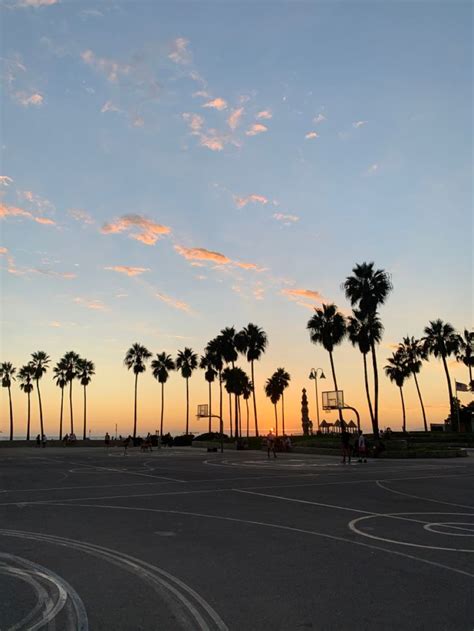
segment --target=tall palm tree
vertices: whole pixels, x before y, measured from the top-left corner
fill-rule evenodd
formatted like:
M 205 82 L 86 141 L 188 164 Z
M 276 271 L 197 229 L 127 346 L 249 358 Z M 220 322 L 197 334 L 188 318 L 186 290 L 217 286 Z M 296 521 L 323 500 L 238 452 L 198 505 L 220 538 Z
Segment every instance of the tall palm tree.
M 128 370 L 132 369 L 135 376 L 134 393 L 134 419 L 133 438 L 136 438 L 137 422 L 137 407 L 138 385 L 138 375 L 146 371 L 146 363 L 152 354 L 146 347 L 138 343 L 134 343 L 128 350 L 124 359 L 124 363 Z
M 384 270 L 380 269 L 374 269 L 374 262 L 360 264 L 356 264 L 352 271 L 353 275 L 347 277 L 342 286 L 345 292 L 346 297 L 350 300 L 352 307 L 357 306 L 364 316 L 375 316 L 379 307 L 385 303 L 389 294 L 393 287 L 391 281 L 390 275 Z M 378 436 L 379 429 L 378 422 L 379 384 L 376 350 L 377 341 L 374 339 L 370 343 L 371 349 L 374 384 L 373 427 L 374 436 Z
M 38 397 L 40 418 L 40 430 L 42 437 L 44 433 L 43 415 L 41 394 L 39 386 L 39 381 L 47 371 L 49 366 L 50 361 L 50 357 L 43 351 L 38 351 L 31 354 L 32 360 L 30 362 L 34 369 L 34 379 L 35 379 Z
M 18 379 L 20 383 L 20 389 L 27 394 L 27 429 L 26 440 L 29 441 L 30 439 L 30 428 L 31 412 L 30 395 L 33 390 L 34 369 L 31 364 L 26 364 L 19 369 L 18 375 Z
M 372 424 L 374 423 L 374 414 L 369 385 L 367 365 L 367 355 L 371 349 L 372 342 L 379 343 L 381 340 L 383 332 L 383 326 L 377 314 L 372 314 L 366 315 L 358 309 L 353 309 L 353 316 L 349 316 L 348 320 L 347 331 L 349 339 L 354 346 L 357 345 L 363 357 L 364 377 L 364 381 L 370 416 Z
M 2 386 L 8 389 L 9 400 L 10 422 L 10 436 L 9 440 L 12 441 L 13 439 L 13 429 L 14 425 L 13 418 L 13 410 L 11 394 L 11 384 L 12 380 L 15 380 L 14 374 L 16 371 L 11 362 L 2 362 L 0 365 L 0 378 L 2 382 Z
M 242 392 L 242 397 L 245 401 L 246 405 L 246 435 L 249 439 L 249 405 L 248 400 L 252 394 L 254 389 L 252 381 L 248 377 L 244 385 Z
M 463 334 L 459 336 L 459 344 L 460 348 L 456 358 L 457 362 L 462 362 L 468 368 L 469 374 L 469 381 L 470 387 L 474 392 L 474 386 L 472 374 L 472 369 L 474 365 L 474 331 L 470 331 L 464 328 Z
M 80 382 L 83 387 L 83 415 L 84 413 L 83 422 L 83 440 L 86 440 L 87 424 L 87 406 L 86 387 L 90 384 L 92 377 L 95 373 L 95 367 L 93 362 L 84 358 L 80 358 L 77 364 L 77 372 L 76 377 Z
M 235 398 L 235 414 L 234 435 L 237 440 L 241 434 L 239 406 L 239 399 L 248 385 L 249 380 L 247 375 L 240 367 L 228 367 L 223 371 L 222 376 L 226 389 L 229 394 L 234 394 Z
M 193 371 L 198 367 L 198 356 L 191 348 L 185 347 L 183 351 L 178 351 L 176 362 L 176 369 L 180 371 L 182 376 L 186 381 L 186 435 L 189 435 L 189 379 L 192 375 Z
M 250 323 L 240 331 L 236 337 L 236 346 L 238 351 L 246 354 L 247 361 L 250 361 L 251 371 L 251 383 L 255 385 L 254 362 L 259 360 L 264 353 L 268 345 L 268 337 L 264 330 L 254 324 Z M 255 436 L 259 436 L 255 386 L 252 391 L 255 428 Z
M 213 364 L 213 360 L 211 356 L 207 354 L 201 355 L 199 367 L 205 371 L 204 377 L 208 383 L 209 409 L 208 432 L 210 433 L 212 430 L 212 384 L 217 376 L 217 372 Z
M 232 368 L 234 367 L 238 357 L 238 354 L 236 346 L 236 331 L 234 327 L 224 327 L 218 336 L 221 350 L 221 355 L 223 359 L 227 364 L 231 364 Z M 229 408 L 230 430 L 230 435 L 232 438 L 232 401 L 231 394 L 229 391 Z
M 274 373 L 271 377 L 267 379 L 264 388 L 266 396 L 269 398 L 274 406 L 275 420 L 275 434 L 278 438 L 278 416 L 277 405 L 280 399 L 282 393 L 281 384 L 276 377 Z
M 424 426 L 424 431 L 427 432 L 428 430 L 426 415 L 420 388 L 418 382 L 417 375 L 421 369 L 423 361 L 427 356 L 422 343 L 413 337 L 407 337 L 409 336 L 403 338 L 403 342 L 399 345 L 399 351 L 402 356 L 404 356 L 408 371 L 408 376 L 413 375 L 421 407 Z
M 153 377 L 161 384 L 161 403 L 160 426 L 160 437 L 164 436 L 163 435 L 164 409 L 164 387 L 169 377 L 169 372 L 175 369 L 175 363 L 171 356 L 165 352 L 157 354 L 156 359 L 152 360 L 151 365 Z
M 310 332 L 310 339 L 315 344 L 321 344 L 329 354 L 332 373 L 334 384 L 334 389 L 338 391 L 338 386 L 334 364 L 333 355 L 334 347 L 340 344 L 346 335 L 346 324 L 344 316 L 338 311 L 336 304 L 323 304 L 321 308 L 315 308 L 315 313 L 310 319 L 307 324 L 307 328 Z M 342 410 L 339 410 L 339 417 L 341 425 L 344 423 Z
M 73 382 L 77 375 L 78 367 L 81 358 L 77 353 L 73 351 L 68 351 L 63 357 L 60 361 L 62 362 L 65 368 L 66 376 L 67 380 L 69 384 L 69 396 L 70 418 L 70 432 L 74 434 L 74 426 L 73 403 Z
M 405 379 L 409 376 L 410 372 L 404 354 L 398 351 L 393 353 L 391 357 L 387 359 L 388 364 L 384 368 L 386 374 L 392 382 L 396 383 L 399 388 L 400 392 L 402 408 L 402 415 L 403 419 L 402 424 L 402 431 L 406 433 L 406 413 L 403 392 L 403 387 Z
M 59 433 L 59 440 L 62 440 L 63 434 L 62 427 L 63 429 L 63 411 L 64 389 L 68 383 L 66 367 L 65 363 L 61 359 L 53 369 L 54 376 L 53 377 L 55 383 L 61 390 L 60 414 Z
M 459 353 L 459 337 L 450 323 L 446 323 L 439 319 L 430 322 L 424 330 L 425 336 L 422 338 L 424 349 L 428 355 L 433 355 L 437 358 L 441 358 L 443 365 L 447 382 L 449 398 L 451 426 L 454 432 L 458 430 L 455 409 L 455 405 L 450 376 L 447 363 L 447 359 L 450 355 Z
M 278 368 L 274 374 L 275 378 L 278 382 L 280 384 L 282 405 L 282 426 L 283 434 L 285 434 L 285 420 L 284 397 L 284 390 L 288 387 L 291 378 L 288 372 L 283 368 Z
M 222 345 L 221 340 L 218 335 L 207 343 L 205 350 L 205 352 L 211 363 L 213 368 L 217 371 L 219 384 L 219 407 L 220 427 L 219 432 L 223 426 L 223 411 L 222 372 L 224 364 L 224 360 L 222 354 Z

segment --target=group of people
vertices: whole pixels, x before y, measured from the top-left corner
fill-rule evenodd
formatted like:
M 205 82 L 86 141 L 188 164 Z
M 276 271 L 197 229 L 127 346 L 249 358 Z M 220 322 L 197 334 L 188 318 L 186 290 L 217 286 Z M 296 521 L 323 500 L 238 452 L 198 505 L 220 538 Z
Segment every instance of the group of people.
M 344 428 L 341 433 L 342 460 L 342 464 L 351 463 L 352 456 L 358 456 L 358 463 L 367 463 L 367 445 L 365 437 L 362 430 L 358 430 L 357 434 L 350 433 Z
M 68 445 L 69 444 L 74 444 L 77 440 L 77 438 L 74 432 L 69 433 L 71 434 L 66 434 L 64 435 L 62 440 L 63 444 L 64 447 Z
M 41 447 L 45 448 L 47 443 L 47 436 L 44 434 L 38 434 L 36 438 L 36 447 Z
M 278 437 L 274 435 L 272 429 L 266 436 L 267 456 L 269 459 L 272 452 L 274 458 L 277 458 L 276 451 L 285 451 L 287 452 L 291 451 L 291 438 L 284 433 L 282 437 Z

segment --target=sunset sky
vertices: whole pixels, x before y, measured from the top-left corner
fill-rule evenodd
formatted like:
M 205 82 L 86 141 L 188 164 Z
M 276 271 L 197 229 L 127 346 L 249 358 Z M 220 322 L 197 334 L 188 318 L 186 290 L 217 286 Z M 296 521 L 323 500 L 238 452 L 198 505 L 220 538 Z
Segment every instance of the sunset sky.
M 65 351 L 74 350 L 96 363 L 96 375 L 89 389 L 89 422 L 92 433 L 131 431 L 133 418 L 133 377 L 122 364 L 125 352 L 134 341 L 144 344 L 154 353 L 191 346 L 197 353 L 225 326 L 259 325 L 269 334 L 269 350 L 255 368 L 262 430 L 273 426 L 272 410 L 263 393 L 264 380 L 280 365 L 289 370 L 292 380 L 286 398 L 288 430 L 299 432 L 301 387 L 309 388 L 310 417 L 315 419 L 313 382 L 307 380 L 311 367 L 322 367 L 329 377 L 328 353 L 310 343 L 306 325 L 314 305 L 333 300 L 345 314 L 351 311 L 340 287 L 356 262 L 371 261 L 391 273 L 394 290 L 381 313 L 386 333 L 378 352 L 380 369 L 404 334 L 419 337 L 430 319 L 442 318 L 460 330 L 472 325 L 472 195 L 471 4 L 462 2 L 108 2 L 53 0 L 4 0 L 1 4 L 2 156 L 0 173 L 1 359 L 20 367 L 34 350 L 45 350 L 55 363 Z M 360 408 L 364 428 L 370 428 L 363 387 L 362 356 L 346 342 L 334 352 L 337 374 L 347 402 Z M 441 365 L 434 359 L 424 366 L 419 378 L 430 421 L 438 422 L 448 414 L 447 388 Z M 148 370 L 139 380 L 139 432 L 156 431 L 159 417 L 159 388 Z M 166 431 L 184 432 L 185 380 L 173 373 L 168 384 Z M 380 425 L 400 428 L 401 415 L 398 389 L 382 376 Z M 42 380 L 47 435 L 57 434 L 59 393 L 49 374 Z M 421 415 L 413 381 L 406 384 L 409 429 L 421 428 Z M 201 370 L 191 378 L 191 415 L 207 398 L 207 386 Z M 17 435 L 24 434 L 26 398 L 15 383 L 13 393 Z M 0 430 L 8 434 L 8 400 L 2 388 Z M 452 378 L 467 382 L 467 368 L 451 363 Z M 78 422 L 83 412 L 78 383 L 75 408 Z M 193 418 L 191 428 L 199 433 L 207 424 Z M 33 433 L 38 431 L 37 405 L 34 398 Z M 319 389 L 333 389 L 328 378 Z M 334 422 L 335 413 L 321 415 Z

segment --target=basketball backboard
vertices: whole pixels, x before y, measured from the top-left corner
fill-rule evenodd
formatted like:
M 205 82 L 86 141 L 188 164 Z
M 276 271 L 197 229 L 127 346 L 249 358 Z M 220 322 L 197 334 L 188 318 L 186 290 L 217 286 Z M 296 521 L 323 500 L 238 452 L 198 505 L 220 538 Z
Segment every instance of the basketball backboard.
M 199 404 L 197 407 L 197 417 L 208 417 L 209 415 L 209 413 L 208 404 Z
M 334 391 L 328 391 L 322 392 L 322 408 L 325 410 L 341 409 L 344 408 L 344 396 L 342 390 L 336 390 Z

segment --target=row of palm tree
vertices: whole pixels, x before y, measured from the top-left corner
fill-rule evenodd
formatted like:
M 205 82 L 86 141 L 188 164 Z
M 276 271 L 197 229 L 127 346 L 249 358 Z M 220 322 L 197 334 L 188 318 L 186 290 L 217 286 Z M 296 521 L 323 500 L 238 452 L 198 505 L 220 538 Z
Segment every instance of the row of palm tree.
M 44 435 L 44 425 L 43 410 L 40 386 L 40 381 L 48 371 L 51 360 L 48 354 L 43 351 L 33 352 L 30 360 L 17 371 L 15 367 L 9 362 L 0 363 L 0 378 L 2 382 L 2 386 L 8 389 L 10 416 L 10 440 L 13 440 L 14 428 L 13 406 L 11 392 L 11 383 L 18 378 L 20 388 L 27 396 L 27 418 L 26 439 L 30 441 L 31 419 L 31 394 L 36 386 L 38 401 L 40 424 L 40 434 Z M 91 361 L 81 357 L 73 351 L 69 351 L 59 360 L 53 370 L 53 377 L 56 384 L 61 390 L 59 433 L 60 441 L 63 435 L 63 412 L 64 390 L 69 383 L 70 421 L 70 432 L 74 434 L 73 391 L 73 380 L 78 379 L 83 388 L 83 439 L 86 439 L 87 427 L 87 396 L 86 389 L 95 373 L 95 366 Z

